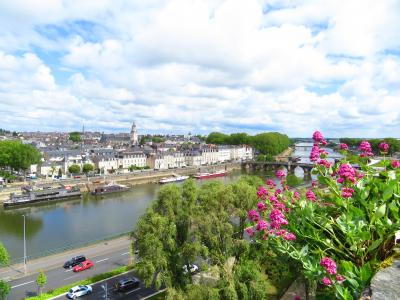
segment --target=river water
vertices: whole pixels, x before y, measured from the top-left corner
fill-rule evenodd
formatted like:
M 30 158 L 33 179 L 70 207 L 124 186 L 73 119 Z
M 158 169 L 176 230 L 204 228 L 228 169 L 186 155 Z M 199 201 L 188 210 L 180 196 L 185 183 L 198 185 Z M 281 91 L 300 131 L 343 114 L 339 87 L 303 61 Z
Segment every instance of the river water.
M 72 200 L 47 204 L 36 205 L 24 208 L 4 209 L 0 207 L 0 240 L 8 250 L 13 262 L 20 261 L 23 256 L 23 215 L 26 215 L 26 233 L 28 258 L 43 256 L 70 248 L 78 247 L 85 244 L 116 236 L 134 229 L 137 220 L 156 197 L 160 188 L 159 184 L 145 184 L 136 186 L 131 191 L 99 197 L 86 196 L 81 199 Z M 198 181 L 199 185 L 211 180 L 217 180 L 227 183 L 237 181 L 244 171 L 235 170 L 226 177 Z M 263 178 L 270 177 L 271 173 L 258 173 Z

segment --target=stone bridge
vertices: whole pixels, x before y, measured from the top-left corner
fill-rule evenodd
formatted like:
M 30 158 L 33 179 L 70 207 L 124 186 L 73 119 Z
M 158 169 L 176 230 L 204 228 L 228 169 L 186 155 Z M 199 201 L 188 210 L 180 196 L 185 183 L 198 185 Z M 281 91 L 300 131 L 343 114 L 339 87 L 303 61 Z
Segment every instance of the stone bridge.
M 288 161 L 263 162 L 251 161 L 244 161 L 246 162 L 242 162 L 242 168 L 257 170 L 271 170 L 278 169 L 284 167 L 288 170 L 289 173 L 293 173 L 295 169 L 295 168 L 300 167 L 304 172 L 304 174 L 309 174 L 313 168 L 313 164 Z

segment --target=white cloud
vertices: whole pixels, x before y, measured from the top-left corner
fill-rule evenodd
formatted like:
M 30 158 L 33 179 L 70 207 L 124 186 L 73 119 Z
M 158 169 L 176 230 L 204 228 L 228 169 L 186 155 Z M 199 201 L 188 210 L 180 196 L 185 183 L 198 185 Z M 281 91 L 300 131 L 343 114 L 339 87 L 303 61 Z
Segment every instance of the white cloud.
M 400 7 L 396 0 L 374 1 L 349 0 L 345 2 L 332 0 L 296 1 L 182 0 L 160 1 L 43 1 L 33 0 L 22 3 L 18 1 L 0 3 L 0 113 L 5 127 L 18 129 L 79 128 L 83 122 L 89 128 L 101 130 L 127 130 L 133 118 L 144 131 L 209 131 L 213 130 L 254 132 L 267 130 L 282 131 L 294 136 L 309 135 L 314 129 L 320 129 L 332 136 L 346 135 L 351 136 L 397 135 L 400 124 L 397 105 L 400 94 L 400 30 Z

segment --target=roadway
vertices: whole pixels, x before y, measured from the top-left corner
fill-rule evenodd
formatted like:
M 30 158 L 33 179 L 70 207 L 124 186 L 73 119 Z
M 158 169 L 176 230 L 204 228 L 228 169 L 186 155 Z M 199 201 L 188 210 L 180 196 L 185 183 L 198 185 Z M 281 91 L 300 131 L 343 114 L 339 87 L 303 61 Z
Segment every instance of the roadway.
M 47 291 L 76 282 L 77 281 L 127 265 L 130 259 L 129 248 L 130 242 L 127 236 L 121 238 L 77 249 L 28 262 L 28 275 L 24 277 L 21 271 L 21 265 L 0 269 L 0 278 L 6 279 L 11 286 L 11 290 L 7 299 L 12 300 L 19 300 L 37 294 L 37 288 L 35 281 L 39 270 L 43 269 L 47 277 L 47 283 L 43 290 Z M 69 269 L 61 268 L 65 261 L 76 255 L 83 255 L 94 262 L 94 268 L 77 273 Z M 150 290 L 142 288 L 140 293 L 149 293 L 155 290 Z

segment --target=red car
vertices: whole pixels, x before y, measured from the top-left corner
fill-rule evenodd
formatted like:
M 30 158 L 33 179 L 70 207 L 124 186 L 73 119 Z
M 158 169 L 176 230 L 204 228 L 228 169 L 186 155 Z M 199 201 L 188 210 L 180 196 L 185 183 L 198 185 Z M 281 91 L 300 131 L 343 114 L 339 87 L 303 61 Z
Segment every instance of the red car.
M 94 266 L 94 263 L 93 262 L 89 260 L 86 260 L 82 262 L 75 266 L 73 269 L 74 272 L 79 272 L 84 270 L 89 269 Z

